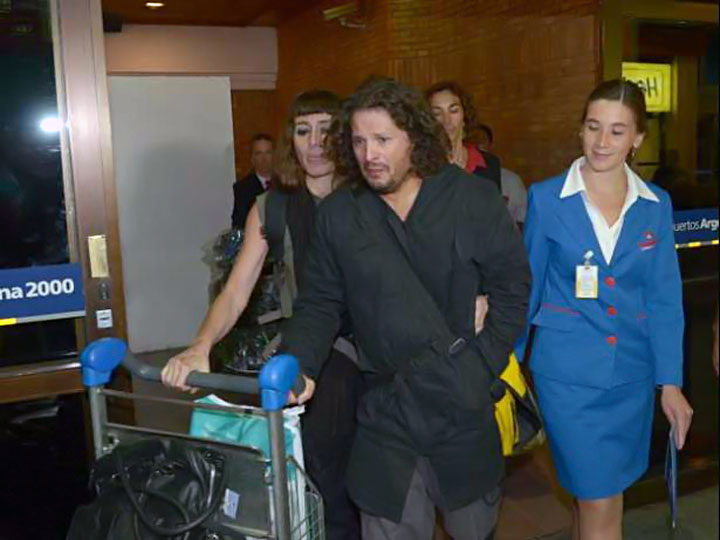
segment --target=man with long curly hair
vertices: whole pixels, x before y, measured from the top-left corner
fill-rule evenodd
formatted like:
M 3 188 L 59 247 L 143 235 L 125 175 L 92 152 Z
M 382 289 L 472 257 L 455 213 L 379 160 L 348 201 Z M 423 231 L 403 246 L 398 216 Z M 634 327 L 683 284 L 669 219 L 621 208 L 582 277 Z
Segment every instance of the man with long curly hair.
M 348 490 L 362 513 L 362 533 L 365 540 L 432 538 L 436 506 L 442 511 L 446 531 L 455 538 L 490 538 L 497 518 L 503 462 L 493 411 L 494 396 L 505 388 L 496 381 L 523 326 L 529 285 L 529 275 L 524 248 L 496 188 L 447 163 L 446 138 L 421 94 L 391 79 L 374 79 L 363 84 L 344 104 L 331 129 L 332 155 L 348 182 L 324 200 L 318 211 L 302 279 L 303 287 L 283 336 L 283 349 L 299 358 L 306 385 L 297 401 L 304 402 L 313 395 L 316 378 L 344 314 L 349 314 L 367 387 L 358 407 L 358 425 L 348 470 Z M 492 306 L 482 331 L 476 333 L 474 323 L 475 298 L 480 289 L 490 295 Z

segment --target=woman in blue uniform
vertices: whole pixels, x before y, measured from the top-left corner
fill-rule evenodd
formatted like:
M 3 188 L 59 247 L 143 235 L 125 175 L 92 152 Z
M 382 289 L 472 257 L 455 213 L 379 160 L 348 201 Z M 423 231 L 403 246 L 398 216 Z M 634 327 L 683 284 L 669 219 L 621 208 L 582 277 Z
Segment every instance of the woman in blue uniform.
M 531 187 L 524 238 L 533 276 L 527 331 L 516 347 L 517 358 L 523 358 L 530 328 L 536 326 L 530 363 L 559 481 L 576 498 L 573 539 L 621 539 L 623 492 L 647 470 L 655 391 L 659 389 L 663 411 L 674 428 L 676 444 L 682 449 L 693 411 L 681 392 L 683 319 L 680 272 L 674 246 L 671 201 L 666 191 L 642 181 L 628 165 L 645 135 L 645 101 L 641 89 L 632 83 L 615 79 L 601 84 L 590 94 L 583 113 L 581 131 L 583 154 L 565 173 Z

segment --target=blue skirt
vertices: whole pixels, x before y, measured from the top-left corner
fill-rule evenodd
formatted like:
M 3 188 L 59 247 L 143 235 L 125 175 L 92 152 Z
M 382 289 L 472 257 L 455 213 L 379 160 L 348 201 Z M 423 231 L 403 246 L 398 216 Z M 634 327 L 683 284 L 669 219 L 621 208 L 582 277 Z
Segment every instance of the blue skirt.
M 564 488 L 579 499 L 595 499 L 613 496 L 621 493 L 632 484 L 647 470 L 654 409 L 654 385 L 651 379 L 628 383 L 608 389 L 602 389 L 564 383 L 534 373 L 534 384 L 545 425 L 559 481 Z

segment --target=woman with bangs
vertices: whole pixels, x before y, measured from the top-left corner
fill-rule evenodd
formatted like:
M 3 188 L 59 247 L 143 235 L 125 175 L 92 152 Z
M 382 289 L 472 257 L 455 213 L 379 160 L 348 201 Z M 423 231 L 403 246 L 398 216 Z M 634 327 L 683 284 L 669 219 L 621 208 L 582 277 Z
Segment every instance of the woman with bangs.
M 313 225 L 316 205 L 343 182 L 335 173 L 335 164 L 327 155 L 324 143 L 329 128 L 340 107 L 340 98 L 328 90 L 312 90 L 299 94 L 292 104 L 283 130 L 279 151 L 280 187 L 261 196 L 250 211 L 245 226 L 245 239 L 224 289 L 214 302 L 190 347 L 169 360 L 162 373 L 162 380 L 166 386 L 185 391 L 194 391 L 185 382 L 192 371 L 210 371 L 210 349 L 230 331 L 246 307 L 266 259 L 270 253 L 282 253 L 283 279 L 280 295 L 288 300 L 283 308 L 283 317 L 291 314 L 291 302 L 301 287 L 302 268 Z M 306 470 L 324 498 L 327 539 L 350 540 L 360 538 L 358 511 L 348 498 L 345 486 L 345 472 L 355 427 L 355 411 L 360 381 L 358 370 L 354 362 L 355 353 L 346 324 L 330 353 L 318 382 L 318 389 L 302 418 L 302 435 Z M 268 216 L 279 214 L 280 236 L 268 236 Z

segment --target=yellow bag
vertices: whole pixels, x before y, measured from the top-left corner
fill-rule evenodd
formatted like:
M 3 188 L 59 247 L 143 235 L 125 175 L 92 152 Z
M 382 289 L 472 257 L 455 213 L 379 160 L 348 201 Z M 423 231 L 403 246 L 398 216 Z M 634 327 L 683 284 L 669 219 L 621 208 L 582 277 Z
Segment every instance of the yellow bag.
M 541 418 L 535 397 L 527 385 L 514 352 L 510 354 L 508 363 L 500 378 L 507 387 L 502 398 L 495 403 L 495 418 L 499 429 L 504 456 L 519 455 L 545 442 L 545 436 Z

